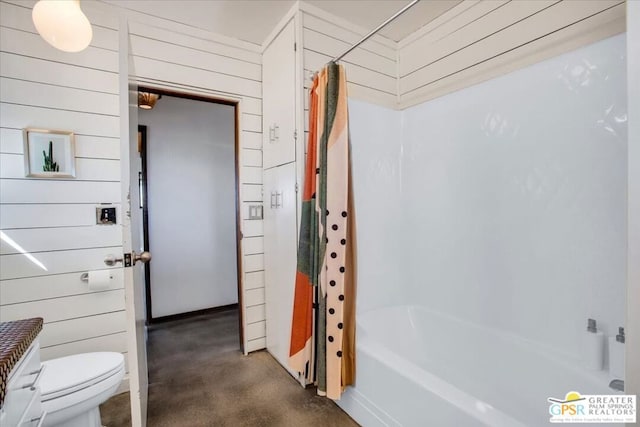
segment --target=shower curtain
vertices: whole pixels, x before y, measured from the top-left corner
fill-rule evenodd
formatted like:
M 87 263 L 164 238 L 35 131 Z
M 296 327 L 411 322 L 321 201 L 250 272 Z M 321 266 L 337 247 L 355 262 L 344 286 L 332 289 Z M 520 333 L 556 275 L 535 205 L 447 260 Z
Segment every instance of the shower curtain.
M 289 366 L 303 376 L 306 383 L 316 383 L 319 394 L 338 400 L 344 388 L 354 382 L 355 374 L 355 226 L 352 193 L 346 82 L 345 69 L 340 65 L 330 62 L 315 78 L 310 93 L 308 152 L 306 164 L 292 325 Z

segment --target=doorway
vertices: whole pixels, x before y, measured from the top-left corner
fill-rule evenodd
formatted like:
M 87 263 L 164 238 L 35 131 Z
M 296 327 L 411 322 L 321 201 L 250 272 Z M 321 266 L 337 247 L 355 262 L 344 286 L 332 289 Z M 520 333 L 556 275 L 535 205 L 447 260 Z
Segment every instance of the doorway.
M 150 251 L 154 257 L 145 268 L 146 307 L 147 324 L 222 310 L 238 309 L 241 297 L 240 286 L 240 252 L 237 107 L 235 103 L 209 98 L 142 87 L 138 92 L 153 93 L 158 100 L 153 108 L 138 111 L 139 134 L 138 149 L 140 154 L 139 181 L 144 249 Z M 240 318 L 240 343 L 242 343 L 242 322 Z

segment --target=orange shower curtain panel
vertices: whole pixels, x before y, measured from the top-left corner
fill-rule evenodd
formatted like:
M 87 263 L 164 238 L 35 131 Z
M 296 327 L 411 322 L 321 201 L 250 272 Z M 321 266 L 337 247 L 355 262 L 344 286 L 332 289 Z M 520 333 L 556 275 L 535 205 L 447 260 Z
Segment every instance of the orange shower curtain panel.
M 355 232 L 351 167 L 345 69 L 340 65 L 330 62 L 315 78 L 310 93 L 309 134 L 302 207 L 289 362 L 290 367 L 304 376 L 306 383 L 316 383 L 319 394 L 338 400 L 344 388 L 355 380 L 355 299 L 356 295 Z

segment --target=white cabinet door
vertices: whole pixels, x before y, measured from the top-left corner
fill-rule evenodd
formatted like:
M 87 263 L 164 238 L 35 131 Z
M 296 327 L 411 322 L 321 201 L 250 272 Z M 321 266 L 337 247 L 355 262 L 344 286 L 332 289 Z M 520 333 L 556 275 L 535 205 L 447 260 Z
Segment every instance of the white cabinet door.
M 288 369 L 288 363 L 291 325 L 297 258 L 296 195 L 295 187 L 296 183 L 296 171 L 295 162 L 265 171 L 264 179 L 265 197 L 265 240 L 265 285 L 266 307 L 266 335 L 267 349 L 292 375 L 298 376 Z
M 295 74 L 296 68 L 294 44 L 295 40 L 295 28 L 294 23 L 292 19 L 263 53 L 263 164 L 265 169 L 295 161 L 295 95 L 296 91 L 295 82 Z

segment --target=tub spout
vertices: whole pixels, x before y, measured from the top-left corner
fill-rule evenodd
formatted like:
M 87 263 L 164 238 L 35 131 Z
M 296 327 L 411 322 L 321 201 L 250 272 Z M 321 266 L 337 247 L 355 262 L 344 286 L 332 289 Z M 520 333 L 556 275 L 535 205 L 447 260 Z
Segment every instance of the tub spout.
M 624 380 L 616 379 L 615 379 L 610 382 L 609 386 L 611 389 L 619 391 L 624 392 Z

